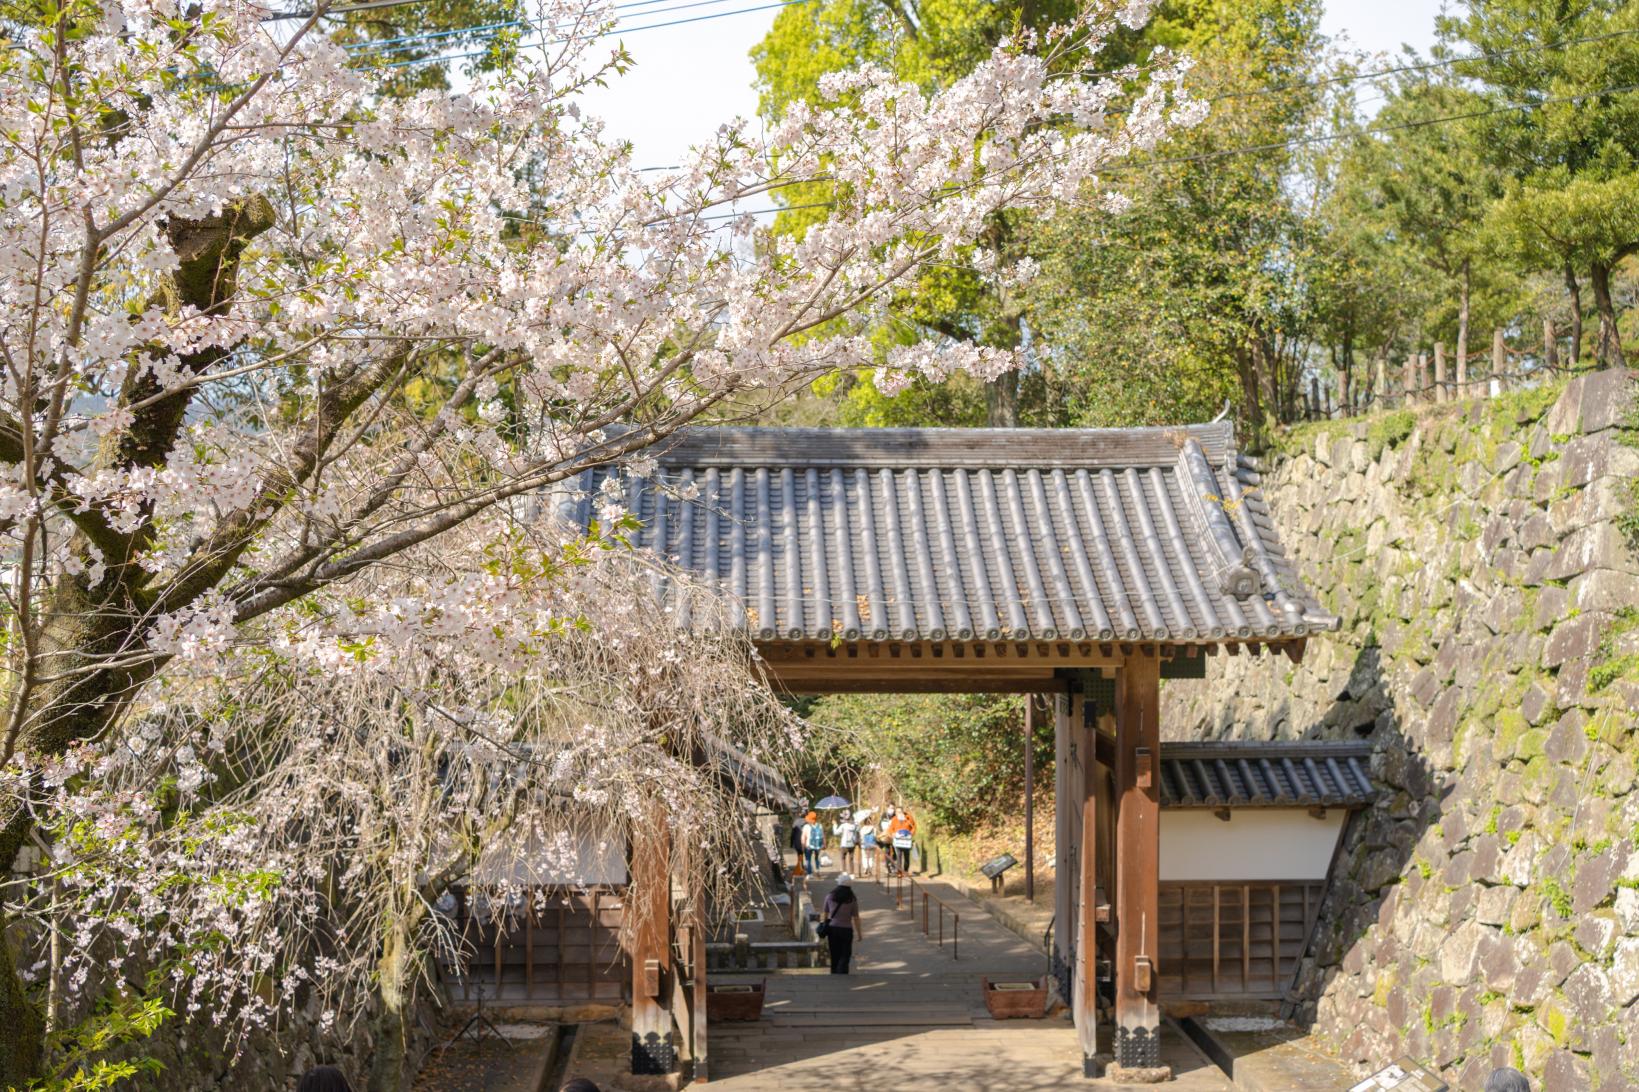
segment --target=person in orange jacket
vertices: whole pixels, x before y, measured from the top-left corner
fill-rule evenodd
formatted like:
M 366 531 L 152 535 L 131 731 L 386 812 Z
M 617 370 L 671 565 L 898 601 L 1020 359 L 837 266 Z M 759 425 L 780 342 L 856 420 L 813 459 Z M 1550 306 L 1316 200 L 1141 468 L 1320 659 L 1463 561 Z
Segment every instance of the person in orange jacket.
M 910 871 L 910 859 L 916 828 L 916 821 L 906 808 L 901 806 L 895 809 L 895 815 L 890 824 L 889 833 L 892 848 L 898 859 L 901 872 L 908 875 Z

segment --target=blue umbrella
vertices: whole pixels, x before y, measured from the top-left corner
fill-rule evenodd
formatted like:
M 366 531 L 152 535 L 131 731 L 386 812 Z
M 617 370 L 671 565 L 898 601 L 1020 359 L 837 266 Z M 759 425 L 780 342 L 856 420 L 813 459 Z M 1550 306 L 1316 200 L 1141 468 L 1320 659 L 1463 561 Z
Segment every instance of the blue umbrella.
M 832 795 L 824 798 L 814 805 L 817 810 L 831 810 L 845 808 L 850 805 L 850 801 L 842 797 L 836 795 Z

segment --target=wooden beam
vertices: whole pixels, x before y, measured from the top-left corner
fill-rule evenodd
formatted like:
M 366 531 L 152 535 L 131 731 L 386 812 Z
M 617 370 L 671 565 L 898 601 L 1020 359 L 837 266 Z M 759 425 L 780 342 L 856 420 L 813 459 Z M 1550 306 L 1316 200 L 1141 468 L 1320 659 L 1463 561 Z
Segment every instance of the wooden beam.
M 1153 652 L 1141 651 L 1129 657 L 1117 676 L 1117 878 L 1116 891 L 1117 909 L 1115 1062 L 1124 1069 L 1155 1077 L 1162 1069 L 1160 1052 L 1160 1013 L 1157 996 L 1160 966 L 1158 877 L 1159 873 L 1159 703 L 1160 659 Z
M 628 911 L 634 917 L 631 928 L 632 1010 L 631 1069 L 633 1074 L 664 1075 L 675 1069 L 677 1053 L 672 1033 L 670 915 L 671 910 L 670 847 L 667 824 L 658 808 L 651 821 L 634 830 Z
M 1063 688 L 1050 673 L 976 678 L 972 675 L 909 674 L 894 676 L 866 675 L 824 677 L 804 674 L 792 677 L 780 672 L 771 672 L 768 681 L 777 691 L 793 695 L 848 693 L 1019 693 L 1030 694 L 1048 692 Z

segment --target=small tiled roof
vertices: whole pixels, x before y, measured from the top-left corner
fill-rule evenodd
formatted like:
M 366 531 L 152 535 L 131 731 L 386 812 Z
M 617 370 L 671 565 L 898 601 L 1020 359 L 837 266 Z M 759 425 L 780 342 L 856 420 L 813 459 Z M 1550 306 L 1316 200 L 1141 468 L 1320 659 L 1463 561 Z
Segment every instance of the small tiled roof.
M 616 467 L 596 467 L 573 480 L 562 498 L 564 514 L 582 527 L 591 519 L 598 496 L 613 489 L 643 524 L 636 541 L 725 593 L 732 622 L 758 640 L 1096 640 L 1197 644 L 1298 639 L 1338 623 L 1299 582 L 1278 541 L 1251 464 L 1237 455 L 1230 422 L 1173 428 L 1105 429 L 842 429 L 698 428 L 685 430 L 649 453 L 643 474 Z
M 1376 795 L 1369 776 L 1371 749 L 1370 743 L 1305 741 L 1301 742 L 1164 742 L 1161 749 L 1161 805 L 1166 808 L 1270 807 L 1314 806 L 1351 808 L 1367 805 Z
M 779 772 L 769 765 L 754 758 L 712 733 L 702 733 L 700 750 L 695 759 L 697 764 L 711 769 L 727 788 L 739 796 L 774 810 L 789 811 L 798 807 L 801 803 Z

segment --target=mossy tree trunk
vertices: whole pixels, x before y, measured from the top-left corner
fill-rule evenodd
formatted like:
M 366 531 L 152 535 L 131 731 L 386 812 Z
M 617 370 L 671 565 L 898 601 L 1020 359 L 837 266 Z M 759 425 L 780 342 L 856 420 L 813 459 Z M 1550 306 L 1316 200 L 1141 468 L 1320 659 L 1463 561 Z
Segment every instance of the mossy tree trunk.
M 163 600 L 149 588 L 149 576 L 139 563 L 155 532 L 150 523 L 132 532 L 120 532 L 94 505 L 89 510 L 66 513 L 76 528 L 69 549 L 85 563 L 79 576 L 60 573 L 47 590 L 36 618 L 21 621 L 34 627 L 35 649 L 14 690 L 5 758 L 19 748 L 38 758 L 59 755 L 75 743 L 100 737 L 159 669 L 162 660 L 139 657 L 155 615 L 184 606 L 212 585 L 197 579 L 185 587 L 172 586 Z M 233 302 L 240 257 L 247 243 L 273 225 L 274 211 L 266 200 L 255 197 L 202 220 L 170 220 L 165 232 L 180 261 L 162 303 L 172 309 L 191 307 L 208 314 L 224 314 Z M 133 373 L 120 394 L 120 406 L 141 406 L 128 429 L 109 440 L 108 462 L 123 469 L 162 468 L 178 441 L 191 397 L 184 391 L 165 396 L 156 376 Z M 17 961 L 9 950 L 0 960 L 0 1087 L 23 1086 L 39 1074 L 44 1058 L 44 1020 L 17 972 Z M 32 830 L 32 819 L 22 810 L 0 830 L 0 872 L 9 871 Z M 0 462 L 22 462 L 21 423 L 0 428 Z M 212 348 L 182 358 L 183 369 L 199 374 L 224 358 L 228 350 Z M 98 554 L 107 568 L 95 584 L 87 576 Z M 237 551 L 204 569 L 213 572 L 237 559 Z M 36 673 L 35 663 L 49 663 L 50 672 Z
M 415 943 L 415 933 L 425 909 L 420 901 L 412 901 L 385 933 L 377 975 L 378 1011 L 373 1022 L 373 1052 L 368 1086 L 369 1092 L 403 1092 L 414 1075 L 411 1054 L 415 1024 L 415 988 L 420 976 L 420 956 Z

